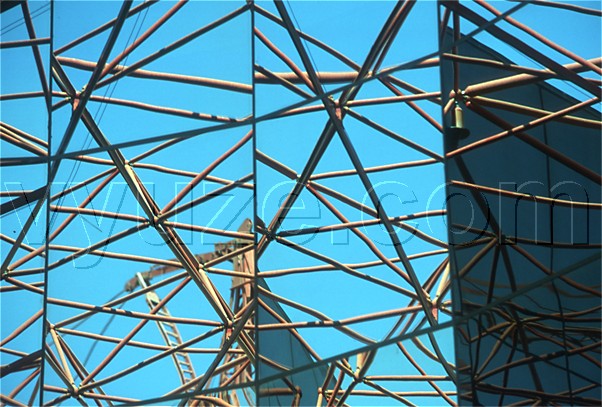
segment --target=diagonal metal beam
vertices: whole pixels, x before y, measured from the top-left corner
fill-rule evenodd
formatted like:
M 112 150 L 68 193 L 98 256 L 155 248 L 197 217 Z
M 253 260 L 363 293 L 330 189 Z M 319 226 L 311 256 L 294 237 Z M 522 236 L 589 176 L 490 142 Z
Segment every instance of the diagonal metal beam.
M 269 233 L 263 236 L 258 243 L 257 255 L 260 256 L 266 248 L 272 234 L 277 231 L 286 216 L 308 181 L 333 137 L 336 130 L 331 116 L 319 138 L 318 142 L 314 148 L 306 165 L 298 179 L 295 186 L 268 226 Z M 283 24 L 292 40 L 301 58 L 314 90 L 318 90 L 320 95 L 325 93 L 318 76 L 302 43 L 299 35 L 282 1 L 275 1 L 276 6 L 282 18 Z M 353 83 L 344 90 L 339 102 L 343 104 L 355 97 L 359 91 L 364 79 L 369 72 L 370 68 L 384 44 L 384 38 L 388 30 L 388 26 L 394 19 L 390 16 L 379 35 L 379 40 L 373 46 L 371 50 Z M 334 101 L 330 97 L 322 96 L 321 99 L 324 106 L 332 109 Z M 401 3 L 398 3 L 394 10 L 398 10 Z M 339 111 L 342 119 L 344 111 Z
M 420 303 L 423 308 L 426 318 L 431 326 L 436 326 L 438 323 L 430 311 L 432 306 L 425 293 L 393 227 L 366 173 L 354 147 L 342 123 L 342 115 L 337 113 L 333 101 L 323 100 L 324 105 L 335 128 L 353 164 L 368 195 L 389 235 L 394 247 L 404 266 L 418 297 Z M 301 43 L 300 38 L 294 27 L 286 9 L 281 1 L 277 1 L 276 6 L 299 53 L 310 78 L 317 88 L 321 88 L 307 52 Z M 428 334 L 436 354 L 449 376 L 455 381 L 455 372 L 445 359 L 433 334 Z M 361 77 L 367 73 L 367 65 L 366 63 L 357 78 Z M 372 49 L 366 61 L 372 58 L 376 58 L 377 53 Z M 341 97 L 341 101 L 345 101 L 347 91 Z M 339 400 L 339 405 L 344 402 L 345 396 Z M 349 93 L 354 92 L 353 88 L 349 88 Z M 345 395 L 350 394 L 346 391 Z
M 194 256 L 173 227 L 157 221 L 161 215 L 160 209 L 146 188 L 140 180 L 119 149 L 108 149 L 109 154 L 117 169 L 128 185 L 150 222 L 197 285 L 219 317 L 225 323 L 231 322 L 233 315 L 227 303 L 220 294 Z M 104 147 L 110 147 L 110 143 L 95 122 L 88 110 L 84 109 L 81 114 L 82 120 L 99 146 Z M 55 58 L 56 64 L 54 70 L 65 92 L 69 93 L 74 89 L 66 75 Z M 253 352 L 252 339 L 247 335 L 242 335 L 239 343 L 252 361 L 254 357 Z
M 100 76 L 102 68 L 106 62 L 123 26 L 128 11 L 131 5 L 132 0 L 126 0 L 122 5 L 116 21 L 98 61 L 97 66 L 90 79 L 86 88 L 79 98 L 79 104 L 72 114 L 69 122 L 57 151 L 58 157 L 65 152 L 94 87 Z M 42 209 L 45 199 L 40 199 L 29 217 L 23 226 L 14 244 L 5 258 L 0 269 L 3 275 L 8 269 L 9 265 L 39 212 Z M 52 162 L 49 168 L 48 181 L 46 187 L 45 196 L 49 194 L 51 185 L 58 171 L 61 159 L 59 157 L 56 161 Z M 53 61 L 56 59 L 52 56 Z
M 534 49 L 524 42 L 495 25 L 490 25 L 484 29 L 502 41 L 514 47 L 521 52 L 555 72 L 559 75 L 590 93 L 599 98 L 602 96 L 602 91 L 600 87 L 596 86 L 589 82 L 584 78 L 569 70 L 551 58 Z M 455 1 L 443 2 L 445 6 L 450 8 L 459 15 L 465 18 L 478 26 L 484 26 L 488 21 L 476 13 Z M 501 14 L 495 18 L 506 18 Z

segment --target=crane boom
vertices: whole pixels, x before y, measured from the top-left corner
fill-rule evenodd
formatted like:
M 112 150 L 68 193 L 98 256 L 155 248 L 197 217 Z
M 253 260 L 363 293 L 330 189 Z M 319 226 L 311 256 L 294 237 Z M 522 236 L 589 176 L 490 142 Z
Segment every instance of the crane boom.
M 182 384 L 184 385 L 196 377 L 193 365 L 187 352 L 178 351 L 171 354 L 173 360 L 179 375 Z M 172 322 L 157 320 L 156 322 L 162 337 L 168 346 L 174 348 L 182 345 L 183 341 L 176 324 Z M 156 292 L 151 290 L 146 293 L 146 301 L 150 309 L 154 309 L 159 304 L 160 299 Z M 148 288 L 148 283 L 142 273 L 137 273 L 136 278 L 141 288 Z M 161 316 L 172 317 L 167 307 L 164 306 L 156 313 Z
M 136 273 L 125 285 L 125 290 L 131 292 L 140 287 L 144 289 L 149 287 L 152 279 L 182 269 L 182 267 L 173 265 L 154 265 L 148 271 Z M 238 249 L 252 244 L 251 240 L 236 238 L 223 243 L 214 243 L 214 251 L 195 255 L 196 260 L 202 265 L 233 252 Z M 196 377 L 192 362 L 187 352 L 175 352 L 171 355 L 183 386 Z M 246 304 L 251 295 L 248 280 L 240 277 L 233 277 L 231 305 L 233 301 L 239 304 L 233 304 L 235 313 L 242 304 Z M 176 324 L 172 322 L 157 321 L 157 326 L 166 345 L 172 348 L 183 345 L 183 341 Z M 159 303 L 160 299 L 154 290 L 148 290 L 145 295 L 146 303 L 152 311 Z M 242 264 L 249 255 L 244 254 L 229 260 L 233 262 L 236 270 L 242 270 Z M 246 219 L 239 228 L 238 232 L 250 233 L 252 225 L 251 219 Z M 164 305 L 156 314 L 163 316 L 171 317 L 168 308 Z M 245 270 L 251 274 L 251 264 L 246 264 Z M 178 262 L 174 258 L 173 262 Z
M 191 398 L 183 398 L 178 405 L 205 406 L 215 405 L 193 397 L 198 390 L 206 390 L 216 385 L 213 381 L 218 380 L 219 388 L 222 384 L 236 386 L 246 383 L 252 383 L 254 379 L 254 364 L 252 358 L 244 359 L 239 352 L 228 352 L 222 357 L 221 368 L 205 373 L 208 377 L 195 385 L 190 384 L 196 378 L 193 364 L 187 352 L 175 352 L 171 355 L 183 386 L 189 384 L 188 389 Z M 236 316 L 249 307 L 253 305 L 253 282 L 270 291 L 267 282 L 255 275 L 255 253 L 252 249 L 237 253 L 226 258 L 233 263 L 233 267 L 236 274 L 232 279 L 229 307 Z M 161 302 L 157 293 L 150 289 L 152 279 L 182 269 L 175 265 L 155 265 L 148 271 L 138 273 L 126 283 L 125 289 L 130 292 L 140 287 L 146 290 L 146 303 L 152 310 Z M 302 401 L 302 388 L 295 386 L 286 377 L 277 381 L 285 387 L 275 387 L 276 381 L 263 387 L 258 394 L 262 402 L 271 405 L 280 404 L 284 399 L 298 407 Z M 194 256 L 202 266 L 211 261 L 225 256 L 253 243 L 252 239 L 236 238 L 223 243 L 215 243 L 214 251 Z M 291 333 L 284 333 L 272 339 L 280 343 L 287 343 L 293 355 L 291 360 L 286 363 L 292 366 L 308 363 L 314 359 L 302 343 Z M 268 311 L 260 312 L 258 318 L 265 323 L 270 324 L 282 321 L 290 322 L 290 319 L 277 301 L 264 297 L 259 309 L 267 307 Z M 255 403 L 249 388 L 221 390 L 211 396 L 231 405 L 242 405 L 239 395 L 243 395 L 249 405 Z M 183 341 L 175 323 L 157 321 L 157 325 L 164 341 L 171 348 L 181 346 Z M 326 374 L 326 367 L 316 370 L 308 371 L 304 380 L 309 388 L 320 387 Z M 283 355 L 273 354 L 276 348 L 268 346 L 263 351 L 265 358 L 277 360 L 281 359 Z M 249 234 L 253 223 L 250 219 L 246 219 L 237 231 Z M 223 349 L 232 333 L 232 328 L 226 328 L 219 347 Z M 163 306 L 157 314 L 170 317 L 167 307 Z M 325 383 L 327 388 L 333 387 L 332 381 L 328 378 Z M 242 350 L 239 344 L 234 346 Z

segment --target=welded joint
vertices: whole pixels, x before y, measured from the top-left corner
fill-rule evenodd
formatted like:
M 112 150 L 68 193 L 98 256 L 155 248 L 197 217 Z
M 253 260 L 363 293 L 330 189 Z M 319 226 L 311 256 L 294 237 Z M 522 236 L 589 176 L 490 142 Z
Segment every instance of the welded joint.
M 264 236 L 269 240 L 267 241 L 274 241 L 278 239 L 278 238 L 277 234 L 273 231 L 269 229 L 264 229 L 264 233 L 263 231 Z
M 310 182 L 309 179 L 307 181 L 303 182 L 301 178 L 301 175 L 297 174 L 295 179 L 295 183 L 302 186 L 308 186 Z

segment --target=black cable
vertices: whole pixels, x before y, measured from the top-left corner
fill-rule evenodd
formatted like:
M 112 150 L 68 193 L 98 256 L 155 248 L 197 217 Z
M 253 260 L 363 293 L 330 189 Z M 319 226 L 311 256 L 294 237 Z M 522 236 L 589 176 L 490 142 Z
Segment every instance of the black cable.
M 100 341 L 99 339 L 96 339 L 93 343 L 84 359 L 83 363 L 84 367 L 88 362 L 94 351 L 97 345 Z M 111 316 L 100 332 L 99 335 L 104 335 L 113 321 L 117 315 L 118 314 L 112 314 Z M 124 305 L 126 303 L 121 303 L 117 309 L 121 309 Z
M 19 27 L 25 23 L 24 19 L 26 18 L 22 17 L 5 26 L 0 31 L 0 35 L 5 35 Z M 45 13 L 50 10 L 50 3 L 47 3 L 30 13 L 30 17 L 32 20 Z M 41 10 L 45 8 L 47 10 Z
M 101 103 L 96 110 L 93 119 L 97 124 L 99 126 L 108 105 L 107 103 Z M 82 161 L 76 160 L 71 171 L 68 178 L 69 182 L 72 182 L 80 168 Z M 128 38 L 124 46 L 123 53 L 129 45 L 137 25 L 140 18 L 140 13 L 136 16 L 136 20 Z M 110 100 L 117 86 L 118 81 L 106 88 L 103 98 L 107 98 L 107 93 Z M 91 134 L 88 133 L 87 137 L 80 148 L 80 150 L 83 148 L 88 149 L 92 142 Z M 138 36 L 148 13 L 148 9 L 147 7 L 142 22 L 138 28 L 136 35 L 136 37 Z M 66 197 L 66 195 L 59 199 L 58 205 L 60 206 Z M 124 61 L 127 61 L 128 56 L 127 55 Z
M 96 111 L 93 117 L 93 119 L 99 126 L 108 105 L 109 104 L 101 102 Z M 81 166 L 82 162 L 76 159 L 69 175 L 67 178 L 69 183 L 73 182 Z M 125 44 L 122 53 L 126 50 L 129 45 L 139 20 L 141 13 L 138 13 L 133 27 Z M 117 85 L 118 81 L 106 88 L 103 98 L 106 98 L 108 93 L 110 92 L 108 97 L 110 100 Z M 80 151 L 82 148 L 89 149 L 93 139 L 89 131 L 86 138 L 83 142 Z M 141 23 L 136 33 L 136 37 L 138 37 L 145 20 L 148 13 L 148 8 L 147 8 Z M 64 195 L 58 199 L 57 205 L 60 207 L 68 195 Z M 58 216 L 58 212 L 54 212 L 50 221 L 51 225 Z M 127 61 L 128 55 L 123 61 Z

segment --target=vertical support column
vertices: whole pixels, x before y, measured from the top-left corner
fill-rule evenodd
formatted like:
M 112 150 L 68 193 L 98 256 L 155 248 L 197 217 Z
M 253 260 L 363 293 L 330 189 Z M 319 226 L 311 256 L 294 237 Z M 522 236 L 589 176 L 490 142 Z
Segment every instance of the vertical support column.
M 254 373 L 254 383 L 255 405 L 259 407 L 259 386 L 257 382 L 259 378 L 258 372 L 259 372 L 260 355 L 259 348 L 259 334 L 258 327 L 259 323 L 258 292 L 257 276 L 258 272 L 258 260 L 257 245 L 258 241 L 257 224 L 258 215 L 257 186 L 257 127 L 254 120 L 252 122 L 252 131 L 253 135 L 252 142 L 252 158 L 253 162 L 252 166 L 253 176 L 253 231 L 253 267 L 251 271 L 253 275 L 251 293 L 253 304 L 253 319 L 254 331 L 253 335 L 255 347 L 255 357 L 253 369 Z M 256 60 L 255 47 L 255 0 L 247 0 L 251 3 L 250 11 L 251 19 L 250 30 L 251 54 L 250 67 L 252 90 L 252 109 L 251 113 L 253 120 L 256 116 L 256 92 L 255 69 Z
M 42 323 L 41 342 L 42 357 L 40 369 L 40 382 L 39 395 L 40 405 L 44 405 L 44 396 L 45 370 L 47 366 L 46 360 L 47 356 L 45 349 L 45 344 L 49 330 L 49 323 L 47 318 L 48 304 L 48 286 L 49 280 L 48 276 L 50 257 L 51 212 L 50 212 L 52 184 L 52 176 L 51 169 L 53 164 L 51 158 L 53 149 L 52 134 L 52 95 L 53 89 L 52 68 L 52 64 L 54 49 L 54 1 L 50 1 L 50 29 L 49 36 L 50 40 L 48 57 L 48 92 L 45 97 L 48 110 L 48 126 L 47 130 L 48 144 L 48 154 L 46 188 L 44 200 L 46 200 L 46 216 L 44 248 L 44 277 L 45 287 L 44 291 Z

